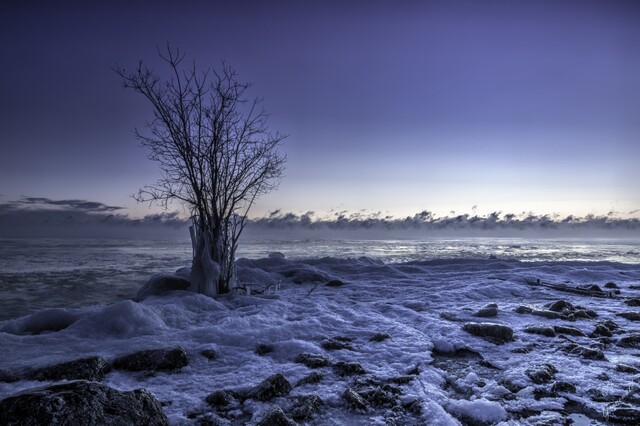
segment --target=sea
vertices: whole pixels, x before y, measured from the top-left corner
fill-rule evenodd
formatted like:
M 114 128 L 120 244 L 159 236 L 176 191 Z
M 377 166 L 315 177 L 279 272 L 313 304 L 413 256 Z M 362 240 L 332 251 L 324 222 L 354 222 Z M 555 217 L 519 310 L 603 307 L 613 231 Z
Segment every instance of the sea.
M 190 241 L 184 240 L 57 238 L 0 239 L 0 321 L 19 317 L 47 308 L 73 308 L 111 303 L 133 298 L 141 286 L 154 274 L 175 272 L 179 268 L 190 265 L 192 250 Z M 500 259 L 521 262 L 602 262 L 640 265 L 640 239 L 561 239 L 477 238 L 449 239 L 328 239 L 255 239 L 242 241 L 237 256 L 253 259 L 266 257 L 275 252 L 282 253 L 286 258 L 298 260 L 332 257 L 345 259 L 367 257 L 386 263 L 403 263 L 419 261 L 445 261 L 453 259 Z

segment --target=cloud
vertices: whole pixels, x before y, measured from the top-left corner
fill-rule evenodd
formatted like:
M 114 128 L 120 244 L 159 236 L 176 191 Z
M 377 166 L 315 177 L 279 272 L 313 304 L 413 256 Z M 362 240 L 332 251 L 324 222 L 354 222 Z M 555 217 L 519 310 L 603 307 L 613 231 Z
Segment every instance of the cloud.
M 36 197 L 25 197 L 20 200 L 8 203 L 15 206 L 34 207 L 38 209 L 57 208 L 87 212 L 110 212 L 124 209 L 123 207 L 115 206 L 109 206 L 99 202 L 73 199 L 67 200 L 52 200 L 48 198 Z

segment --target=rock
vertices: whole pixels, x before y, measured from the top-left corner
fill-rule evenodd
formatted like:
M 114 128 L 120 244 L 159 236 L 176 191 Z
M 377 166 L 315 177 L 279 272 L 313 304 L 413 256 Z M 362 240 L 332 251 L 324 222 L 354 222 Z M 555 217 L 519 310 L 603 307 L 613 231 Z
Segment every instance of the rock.
M 595 311 L 588 309 L 580 309 L 573 312 L 574 317 L 576 318 L 591 319 L 597 317 L 597 313 Z
M 280 373 L 277 373 L 264 380 L 247 394 L 247 398 L 256 399 L 263 402 L 269 401 L 276 397 L 288 395 L 291 391 L 292 387 L 288 380 Z
M 317 368 L 329 366 L 331 365 L 331 361 L 321 355 L 317 354 L 301 353 L 295 358 L 295 362 L 303 364 L 309 368 Z
M 558 334 L 564 334 L 574 336 L 587 336 L 582 331 L 577 328 L 568 326 L 563 326 L 559 325 L 561 326 L 554 326 L 554 331 Z
M 524 332 L 531 334 L 536 334 L 543 335 L 547 337 L 555 337 L 556 335 L 554 328 L 550 327 L 551 326 L 537 325 L 533 325 L 535 326 L 530 326 L 524 329 Z
M 573 311 L 574 307 L 571 303 L 564 300 L 559 300 L 555 302 L 554 302 L 547 306 L 548 310 L 556 312 L 561 312 L 565 310 Z
M 525 371 L 526 375 L 531 379 L 533 383 L 538 384 L 543 384 L 548 382 L 554 379 L 555 375 L 558 371 L 554 365 L 546 363 L 548 364 L 538 365 Z
M 340 361 L 335 364 L 333 368 L 335 373 L 340 376 L 348 376 L 355 375 L 366 374 L 366 372 L 360 364 L 356 362 L 350 362 Z
M 385 333 L 377 333 L 372 336 L 369 339 L 370 342 L 381 342 L 391 337 L 389 334 Z
M 488 306 L 488 305 L 484 307 L 475 312 L 473 315 L 477 317 L 496 317 L 498 314 L 498 310 L 496 306 Z
M 595 284 L 590 284 L 592 285 L 587 285 L 577 286 L 578 289 L 583 290 L 590 292 L 597 293 L 603 293 L 603 291 L 599 286 Z
M 28 372 L 27 377 L 31 380 L 48 381 L 71 380 L 82 380 L 101 381 L 110 370 L 110 365 L 101 357 L 95 356 L 86 358 L 75 360 L 34 369 Z
M 299 380 L 298 381 L 295 386 L 300 386 L 308 384 L 313 384 L 318 383 L 324 379 L 324 375 L 322 373 L 313 371 L 315 372 L 310 373 L 310 374 L 303 377 Z
M 636 374 L 640 373 L 640 369 L 637 368 L 629 365 L 620 363 L 616 365 L 616 371 L 623 372 L 623 373 Z
M 610 289 L 619 289 L 619 286 L 613 282 L 607 282 L 604 286 L 605 288 Z
M 113 369 L 131 371 L 173 371 L 181 368 L 187 365 L 188 361 L 186 351 L 181 347 L 167 349 L 162 349 L 144 350 L 120 357 L 113 361 Z
M 563 318 L 561 314 L 557 312 L 548 310 L 533 310 L 532 309 L 531 314 L 544 317 L 544 318 L 553 319 L 558 319 Z
M 611 320 L 606 320 L 599 323 L 600 324 L 601 324 L 608 328 L 611 331 L 619 330 L 620 328 L 620 326 L 618 324 Z
M 30 389 L 0 401 L 0 424 L 5 425 L 163 425 L 169 425 L 169 421 L 163 412 L 159 402 L 145 388 L 126 392 L 119 391 L 97 382 L 79 380 Z
M 208 395 L 205 400 L 210 405 L 217 408 L 221 407 L 225 407 L 235 403 L 237 399 L 233 393 L 223 390 L 217 390 Z
M 513 340 L 513 330 L 509 327 L 504 325 L 493 323 L 478 323 L 470 322 L 465 324 L 462 329 L 471 334 L 480 337 L 498 344 Z
M 286 415 L 281 408 L 277 407 L 270 411 L 261 421 L 257 423 L 257 426 L 297 426 L 298 424 Z
M 157 295 L 162 295 L 171 291 L 182 290 L 188 290 L 190 286 L 190 281 L 183 277 L 176 275 L 157 274 L 150 278 L 138 292 L 136 296 L 136 301 L 140 301 L 150 296 Z
M 640 321 L 640 312 L 636 311 L 629 311 L 631 312 L 627 312 L 617 313 L 617 315 L 631 321 Z
M 342 397 L 352 409 L 366 411 L 368 407 L 367 401 L 361 396 L 351 388 L 347 388 L 342 395 Z
M 200 354 L 207 358 L 209 360 L 213 360 L 217 359 L 218 355 L 217 351 L 213 349 L 205 349 L 201 351 Z
M 195 421 L 195 426 L 228 426 L 229 422 L 215 413 L 210 412 L 199 416 Z M 193 413 L 192 416 L 198 415 Z M 191 418 L 193 417 L 188 417 Z
M 305 421 L 311 418 L 314 412 L 318 410 L 319 407 L 323 405 L 323 401 L 319 396 L 315 395 L 305 395 L 298 397 L 296 401 L 290 411 L 290 414 L 293 419 L 300 421 Z
M 618 340 L 617 345 L 623 347 L 636 348 L 640 348 L 640 334 L 633 334 L 621 338 Z
M 606 360 L 604 353 L 602 351 L 573 343 L 570 343 L 562 348 L 563 351 L 571 355 L 579 356 L 583 358 L 595 360 Z
M 531 308 L 526 306 L 520 305 L 514 311 L 519 314 L 523 314 L 530 313 L 534 310 Z
M 562 381 L 558 381 L 553 384 L 552 388 L 552 392 L 559 392 L 572 393 L 572 394 L 576 393 L 576 389 L 575 385 L 571 384 L 572 383 Z
M 265 344 L 260 344 L 256 346 L 255 353 L 260 356 L 273 352 L 274 349 L 273 346 Z
M 612 334 L 610 330 L 605 326 L 601 324 L 597 324 L 594 331 L 590 334 L 590 337 L 601 337 L 599 336 L 606 337 L 612 337 Z
M 325 284 L 325 286 L 332 287 L 338 287 L 343 286 L 346 284 L 342 281 L 337 279 L 332 279 Z
M 20 376 L 17 374 L 9 370 L 4 369 L 0 369 L 0 382 L 9 383 L 11 383 L 20 380 Z
M 633 299 L 628 299 L 623 302 L 629 306 L 635 307 L 640 306 L 640 298 L 631 298 Z
M 605 418 L 610 421 L 631 425 L 634 424 L 640 424 L 640 408 L 625 403 L 617 402 L 612 405 L 607 407 L 606 412 Z
M 334 339 L 328 339 L 321 342 L 321 347 L 326 350 L 353 350 L 352 346 L 347 342 L 342 341 Z
M 383 386 L 375 386 L 357 390 L 357 393 L 367 401 L 371 406 L 378 407 L 392 407 L 398 405 L 398 399 L 397 395 L 401 393 L 400 389 L 396 387 L 388 385 Z

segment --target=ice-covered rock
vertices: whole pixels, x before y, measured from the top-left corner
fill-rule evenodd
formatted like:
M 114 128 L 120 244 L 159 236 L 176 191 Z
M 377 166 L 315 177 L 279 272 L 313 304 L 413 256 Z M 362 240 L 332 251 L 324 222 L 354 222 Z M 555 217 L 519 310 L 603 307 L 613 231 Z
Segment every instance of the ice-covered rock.
M 617 402 L 612 405 L 607 407 L 605 414 L 605 418 L 610 421 L 630 425 L 636 424 L 640 424 L 640 409 L 637 405 L 633 405 L 621 402 Z
M 266 416 L 257 423 L 257 426 L 299 426 L 296 422 L 289 418 L 280 407 L 276 407 L 269 412 Z
M 366 374 L 365 370 L 359 363 L 355 362 L 339 361 L 333 367 L 335 373 L 340 376 L 350 376 L 355 375 Z
M 553 327 L 556 334 L 563 334 L 567 335 L 583 337 L 587 335 L 583 332 L 577 328 L 569 326 L 557 325 Z
M 633 321 L 640 321 L 640 312 L 636 311 L 628 311 L 630 312 L 625 312 L 617 313 L 617 315 L 628 320 Z
M 302 386 L 306 384 L 313 384 L 318 383 L 324 379 L 324 375 L 322 373 L 313 371 L 315 372 L 313 372 L 303 377 L 296 383 L 296 387 L 298 386 Z
M 526 375 L 530 378 L 533 383 L 537 384 L 541 384 L 546 383 L 554 379 L 555 375 L 558 371 L 554 365 L 548 363 L 546 364 L 538 365 L 528 369 L 525 371 Z
M 295 402 L 290 411 L 290 414 L 293 419 L 299 421 L 304 421 L 309 420 L 316 411 L 323 405 L 323 401 L 319 396 L 314 394 L 315 395 L 304 395 L 297 397 Z
M 97 382 L 80 380 L 27 390 L 0 401 L 0 424 L 7 425 L 139 425 L 169 425 L 169 421 L 163 412 L 159 402 L 146 389 L 138 389 L 126 392 L 120 391 Z
M 632 298 L 624 301 L 625 304 L 629 306 L 636 307 L 640 306 L 640 298 Z
M 499 423 L 507 418 L 507 414 L 505 410 L 499 403 L 482 398 L 473 401 L 463 400 L 452 400 L 448 405 L 447 410 L 454 415 L 469 424 L 473 424 L 479 426 Z
M 569 343 L 562 348 L 563 351 L 571 355 L 579 356 L 586 359 L 599 360 L 607 360 L 604 354 L 601 350 L 592 348 L 574 343 Z
M 309 368 L 318 368 L 325 367 L 331 365 L 331 361 L 321 355 L 317 354 L 302 353 L 296 356 L 295 362 L 303 364 Z
M 553 385 L 551 389 L 554 393 L 562 392 L 567 393 L 576 393 L 576 386 L 571 383 L 563 381 L 558 381 L 553 384 Z
M 640 334 L 631 334 L 621 338 L 617 341 L 617 345 L 622 347 L 635 348 L 640 348 Z
M 157 274 L 150 278 L 137 293 L 136 300 L 140 301 L 150 296 L 159 295 L 163 295 L 173 291 L 181 290 L 184 291 L 189 289 L 190 285 L 190 280 L 177 274 Z
M 553 327 L 549 326 L 541 325 L 533 325 L 525 328 L 523 331 L 530 334 L 535 334 L 542 335 L 548 337 L 554 337 L 557 335 L 556 334 Z
M 372 336 L 369 339 L 370 342 L 381 342 L 390 338 L 391 336 L 387 333 L 377 333 Z
M 66 309 L 58 308 L 51 308 L 42 310 L 30 315 L 13 320 L 8 321 L 0 330 L 7 333 L 19 335 L 33 335 L 42 333 L 59 331 L 65 329 L 77 321 L 80 317 L 78 313 Z
M 171 371 L 179 369 L 187 365 L 188 361 L 186 351 L 181 347 L 175 347 L 177 348 L 144 350 L 120 357 L 113 361 L 113 368 L 118 370 L 135 371 Z
M 348 405 L 350 407 L 355 410 L 367 411 L 368 407 L 368 403 L 365 399 L 351 388 L 347 388 L 342 394 L 342 398 Z
M 482 323 L 469 322 L 463 325 L 463 330 L 473 335 L 487 339 L 495 343 L 502 343 L 513 340 L 513 330 L 509 327 L 501 324 L 484 322 Z
M 272 400 L 275 397 L 288 395 L 292 391 L 292 386 L 282 373 L 277 373 L 264 380 L 254 388 L 247 394 L 247 398 L 256 399 L 263 402 Z

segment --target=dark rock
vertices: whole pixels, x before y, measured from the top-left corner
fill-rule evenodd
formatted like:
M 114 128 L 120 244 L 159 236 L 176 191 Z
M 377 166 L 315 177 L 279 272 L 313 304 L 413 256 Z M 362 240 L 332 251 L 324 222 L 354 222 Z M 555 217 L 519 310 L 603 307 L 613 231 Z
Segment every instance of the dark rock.
M 616 364 L 616 370 L 620 372 L 632 374 L 636 374 L 640 373 L 640 369 L 637 368 L 626 364 Z
M 11 383 L 20 380 L 20 376 L 17 374 L 9 370 L 4 369 L 0 369 L 0 382 Z
M 411 382 L 416 378 L 412 375 L 404 375 L 400 376 L 390 377 L 386 379 L 386 382 L 389 383 L 400 385 L 402 385 L 407 384 Z
M 558 334 L 562 334 L 574 336 L 587 336 L 582 331 L 577 328 L 568 326 L 563 326 L 559 325 L 561 326 L 554 326 L 554 331 Z
M 299 380 L 296 384 L 296 386 L 301 386 L 307 384 L 314 384 L 319 382 L 323 380 L 324 377 L 322 373 L 318 372 L 313 372 L 306 376 L 305 376 Z
M 640 348 L 640 334 L 633 334 L 621 338 L 618 340 L 617 345 L 623 347 L 636 348 Z
M 173 371 L 181 368 L 187 365 L 188 361 L 186 352 L 182 346 L 170 349 L 162 349 L 144 350 L 120 357 L 113 361 L 113 369 L 131 371 Z
M 337 279 L 332 279 L 325 284 L 325 286 L 332 287 L 338 287 L 343 286 L 346 284 L 342 281 Z
M 369 341 L 372 342 L 381 342 L 391 337 L 389 334 L 385 333 L 377 333 L 370 337 Z
M 340 376 L 348 376 L 355 375 L 366 374 L 366 372 L 360 364 L 356 362 L 350 362 L 340 361 L 335 364 L 333 368 L 335 373 Z
M 526 370 L 525 372 L 528 377 L 536 384 L 543 384 L 548 382 L 554 379 L 555 375 L 558 371 L 552 364 L 545 364 L 541 365 L 538 365 Z
M 604 286 L 604 288 L 611 289 L 618 289 L 619 287 L 618 285 L 613 282 L 607 282 Z
M 171 291 L 182 290 L 188 290 L 190 286 L 190 281 L 183 277 L 176 275 L 165 275 L 159 274 L 150 278 L 138 292 L 135 299 L 139 301 L 153 295 L 162 295 Z
M 603 381 L 609 381 L 610 379 L 609 375 L 603 372 L 602 372 L 596 376 L 597 379 Z
M 611 331 L 605 326 L 601 324 L 597 324 L 594 331 L 591 333 L 590 337 L 596 337 L 600 336 L 607 337 L 611 337 L 612 335 Z
M 297 399 L 290 411 L 290 414 L 293 419 L 300 421 L 305 421 L 311 418 L 314 412 L 318 410 L 323 404 L 322 400 L 319 396 L 315 395 L 305 395 L 297 398 Z
M 459 322 L 464 320 L 460 318 L 454 313 L 445 311 L 446 312 L 442 312 L 439 314 L 440 318 L 450 321 Z
M 288 380 L 280 373 L 277 373 L 265 379 L 248 393 L 247 398 L 256 399 L 263 402 L 269 401 L 276 397 L 288 395 L 291 391 L 292 387 Z
M 522 306 L 518 306 L 514 311 L 519 314 L 523 314 L 530 313 L 534 310 L 533 309 L 529 307 L 521 305 Z
M 606 360 L 604 353 L 600 350 L 591 348 L 573 343 L 565 345 L 562 349 L 563 351 L 571 355 L 577 356 L 588 359 L 597 360 Z
M 555 302 L 554 302 L 547 306 L 549 311 L 560 312 L 567 310 L 573 311 L 574 307 L 571 303 L 564 300 L 559 300 Z
M 498 384 L 502 386 L 514 394 L 519 392 L 520 390 L 524 389 L 524 386 L 519 385 L 508 380 L 503 378 L 503 379 L 499 380 Z
M 261 421 L 257 423 L 257 426 L 297 426 L 298 424 L 286 415 L 281 408 L 277 407 L 270 411 Z
M 388 385 L 383 387 L 375 386 L 357 390 L 357 393 L 365 399 L 371 406 L 378 407 L 392 407 L 398 405 L 398 399 L 397 395 L 401 394 L 401 389 Z
M 523 347 L 517 348 L 511 351 L 513 353 L 529 353 L 535 349 L 538 345 L 535 343 L 531 343 Z
M 485 306 L 474 313 L 473 315 L 477 317 L 495 317 L 498 315 L 498 311 L 497 307 L 489 306 Z
M 256 346 L 255 353 L 260 356 L 273 352 L 274 349 L 273 346 L 265 344 L 260 344 Z
M 200 352 L 200 354 L 210 360 L 214 360 L 217 359 L 218 355 L 217 351 L 213 349 L 205 349 Z
M 210 405 L 217 408 L 221 407 L 225 407 L 235 403 L 236 399 L 234 395 L 230 392 L 223 390 L 218 390 L 213 392 L 206 397 L 206 402 Z
M 110 365 L 101 357 L 95 356 L 66 362 L 47 366 L 31 370 L 27 375 L 28 379 L 42 381 L 46 380 L 50 381 L 69 380 L 84 380 L 101 381 L 110 370 Z
M 628 299 L 623 302 L 629 306 L 635 307 L 640 306 L 640 298 L 634 298 L 630 299 Z
M 317 368 L 329 366 L 331 365 L 331 361 L 321 355 L 317 354 L 301 353 L 295 358 L 295 362 L 303 364 L 309 368 Z
M 495 343 L 502 343 L 513 340 L 513 330 L 509 327 L 504 325 L 493 323 L 476 323 L 470 322 L 465 324 L 462 329 L 467 332 L 473 335 L 484 338 Z
M 228 421 L 222 418 L 216 413 L 209 412 L 201 415 L 195 419 L 195 426 L 228 426 Z M 199 415 L 198 413 L 192 413 L 192 416 L 195 417 Z
M 420 370 L 418 364 L 416 364 L 413 368 L 409 369 L 406 374 L 409 375 L 417 376 L 420 375 Z
M 617 313 L 617 315 L 631 321 L 640 321 L 640 312 L 634 311 L 629 311 L 631 312 L 627 312 Z
M 550 319 L 558 319 L 563 318 L 561 314 L 557 312 L 548 310 L 533 310 L 532 309 L 531 314 L 538 316 L 539 316 Z
M 531 334 L 536 334 L 543 335 L 547 337 L 555 337 L 556 335 L 554 328 L 550 327 L 551 326 L 537 325 L 533 325 L 535 326 L 530 326 L 524 329 L 524 332 Z
M 618 324 L 611 320 L 606 320 L 599 323 L 603 325 L 606 327 L 611 331 L 615 331 L 620 329 L 620 327 Z
M 598 315 L 594 310 L 588 309 L 580 309 L 573 312 L 573 316 L 577 318 L 590 319 L 596 318 Z
M 122 392 L 97 382 L 80 380 L 27 390 L 0 401 L 0 424 L 7 425 L 169 425 L 169 421 L 163 412 L 159 402 L 145 389 Z
M 346 341 L 342 341 L 333 337 L 332 339 L 327 339 L 321 342 L 321 347 L 326 350 L 353 350 L 352 346 Z
M 608 407 L 607 406 L 605 418 L 608 420 L 619 423 L 628 424 L 626 425 L 640 424 L 640 407 L 618 402 L 613 405 Z
M 342 395 L 342 397 L 352 409 L 366 411 L 368 407 L 367 401 L 360 395 L 351 388 L 347 388 Z
M 578 289 L 583 290 L 594 293 L 603 293 L 602 289 L 597 285 L 596 284 L 593 284 L 589 285 L 577 286 Z
M 558 392 L 571 393 L 573 394 L 576 393 L 576 389 L 575 385 L 571 384 L 572 383 L 561 381 L 559 381 L 554 383 L 551 390 L 556 393 Z

